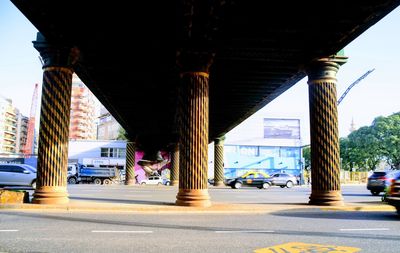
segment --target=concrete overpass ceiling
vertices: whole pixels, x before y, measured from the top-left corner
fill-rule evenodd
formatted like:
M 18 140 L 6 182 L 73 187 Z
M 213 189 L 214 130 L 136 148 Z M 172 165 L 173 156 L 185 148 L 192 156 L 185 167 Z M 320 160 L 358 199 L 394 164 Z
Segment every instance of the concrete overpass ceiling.
M 276 1 L 269 3 L 262 1 L 206 1 L 202 0 L 180 1 L 95 2 L 80 1 L 20 0 L 11 0 L 49 41 L 79 46 L 82 57 L 75 69 L 78 75 L 123 126 L 131 136 L 156 136 L 164 145 L 173 138 L 177 91 L 180 70 L 176 63 L 176 53 L 184 47 L 215 52 L 215 58 L 210 73 L 210 140 L 230 130 L 253 113 L 267 104 L 305 76 L 304 68 L 311 59 L 336 53 L 363 32 L 399 5 L 400 1 L 347 1 L 343 0 L 327 3 L 323 1 Z

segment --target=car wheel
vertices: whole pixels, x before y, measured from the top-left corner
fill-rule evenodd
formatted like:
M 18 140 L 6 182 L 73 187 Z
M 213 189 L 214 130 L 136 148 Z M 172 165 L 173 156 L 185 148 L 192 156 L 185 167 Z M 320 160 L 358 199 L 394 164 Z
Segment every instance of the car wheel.
M 35 180 L 31 183 L 31 187 L 34 189 L 36 189 L 36 180 Z
M 102 182 L 100 178 L 95 178 L 93 182 L 95 183 L 93 184 L 100 185 L 101 185 Z
M 68 180 L 68 184 L 76 184 L 77 181 L 75 177 L 70 177 Z
M 242 184 L 240 182 L 236 182 L 234 185 L 234 188 L 237 189 L 241 188 Z
M 292 181 L 288 181 L 286 184 L 286 187 L 289 188 L 293 187 L 293 185 L 294 185 Z
M 146 183 L 144 182 L 142 182 L 141 185 L 146 185 Z
M 165 184 L 166 186 L 170 186 L 170 182 L 168 180 Z
M 378 191 L 371 191 L 371 194 L 375 196 L 377 196 L 381 193 Z
M 268 189 L 270 186 L 270 184 L 268 183 L 263 183 L 262 188 L 264 189 Z

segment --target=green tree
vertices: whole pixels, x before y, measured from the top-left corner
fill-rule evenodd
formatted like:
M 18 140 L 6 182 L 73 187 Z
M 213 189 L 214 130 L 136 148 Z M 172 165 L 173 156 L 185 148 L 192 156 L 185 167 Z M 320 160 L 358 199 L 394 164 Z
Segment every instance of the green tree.
M 127 136 L 127 132 L 123 129 L 125 128 L 120 127 L 118 130 L 118 133 L 117 140 L 128 140 Z
M 386 160 L 389 165 L 394 169 L 400 169 L 400 111 L 387 117 L 377 117 L 372 124 L 372 128 L 374 129 L 374 133 L 378 143 L 381 154 Z
M 365 126 L 351 133 L 348 137 L 349 142 L 348 145 L 348 155 L 351 161 L 356 168 L 363 169 L 374 170 L 375 168 L 382 159 L 380 146 L 379 141 L 376 137 L 374 129 L 370 126 Z
M 305 146 L 304 148 L 303 146 L 302 153 L 303 157 L 305 162 L 304 167 L 308 171 L 311 166 L 311 150 L 310 146 Z
M 353 169 L 354 163 L 352 156 L 353 151 L 348 138 L 346 137 L 344 138 L 340 138 L 340 153 L 341 165 L 341 169 L 346 170 L 351 170 L 352 167 Z

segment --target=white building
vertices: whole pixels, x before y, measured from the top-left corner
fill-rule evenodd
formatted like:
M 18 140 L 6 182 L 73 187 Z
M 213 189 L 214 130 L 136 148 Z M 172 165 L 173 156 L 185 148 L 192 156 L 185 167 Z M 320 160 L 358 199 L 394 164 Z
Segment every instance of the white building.
M 300 120 L 293 118 L 269 118 L 261 113 L 257 113 L 236 127 L 227 134 L 224 144 L 224 173 L 226 178 L 228 178 L 240 176 L 248 171 L 253 170 L 261 171 L 270 174 L 281 172 L 286 172 L 295 175 L 299 175 L 302 171 L 301 141 L 300 128 Z M 209 145 L 209 177 L 213 178 L 214 156 L 214 145 Z
M 118 140 L 69 140 L 69 149 L 68 158 L 69 162 L 78 162 L 87 166 L 103 167 L 114 167 L 125 168 L 126 158 L 126 141 Z

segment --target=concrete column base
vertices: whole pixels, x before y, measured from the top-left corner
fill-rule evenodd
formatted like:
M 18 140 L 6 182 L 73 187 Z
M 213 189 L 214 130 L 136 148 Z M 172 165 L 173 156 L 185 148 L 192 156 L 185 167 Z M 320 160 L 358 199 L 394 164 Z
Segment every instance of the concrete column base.
M 136 184 L 136 180 L 134 179 L 129 179 L 131 180 L 125 181 L 125 185 L 135 185 Z
M 220 187 L 225 186 L 224 182 L 222 181 L 214 181 L 214 186 L 216 187 Z
M 210 197 L 207 189 L 179 189 L 179 191 L 177 195 L 176 205 L 183 206 L 206 207 L 210 207 L 211 205 Z
M 312 191 L 310 198 L 309 204 L 312 205 L 334 206 L 342 206 L 344 205 L 343 198 L 341 192 L 342 191 Z
M 33 195 L 32 203 L 37 204 L 67 204 L 69 201 L 68 195 L 66 187 L 56 186 L 41 186 L 36 189 L 34 194 Z
M 175 186 L 179 185 L 179 181 L 178 180 L 174 180 L 170 182 L 170 186 Z

